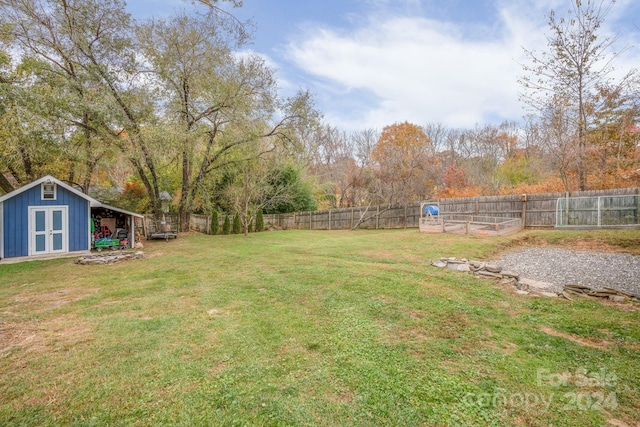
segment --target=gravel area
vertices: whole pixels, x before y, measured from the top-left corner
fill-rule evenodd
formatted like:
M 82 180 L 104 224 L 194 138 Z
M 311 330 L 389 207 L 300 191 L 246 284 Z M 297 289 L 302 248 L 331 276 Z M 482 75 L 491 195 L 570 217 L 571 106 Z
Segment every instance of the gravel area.
M 564 285 L 569 284 L 584 285 L 596 289 L 607 287 L 626 291 L 640 295 L 640 256 L 624 254 L 603 252 L 576 250 L 550 247 L 520 249 L 505 254 L 496 263 L 500 265 L 505 269 L 519 273 L 520 277 L 545 282 L 552 283 L 550 290 L 556 292 L 561 290 Z

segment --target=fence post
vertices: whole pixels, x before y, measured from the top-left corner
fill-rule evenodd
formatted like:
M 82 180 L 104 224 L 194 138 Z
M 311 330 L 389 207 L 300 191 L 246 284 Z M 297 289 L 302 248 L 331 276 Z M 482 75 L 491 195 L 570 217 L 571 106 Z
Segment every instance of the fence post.
M 329 209 L 328 214 L 328 229 L 331 230 L 331 209 Z
M 351 207 L 351 224 L 350 229 L 353 229 L 354 225 L 354 207 Z
M 522 194 L 521 198 L 522 202 L 522 223 L 524 229 L 526 226 L 526 212 L 527 198 L 527 194 Z
M 376 212 L 376 230 L 380 229 L 379 228 L 379 213 L 380 209 L 378 204 Z
M 408 228 L 407 227 L 407 205 L 405 202 L 404 209 L 404 229 Z

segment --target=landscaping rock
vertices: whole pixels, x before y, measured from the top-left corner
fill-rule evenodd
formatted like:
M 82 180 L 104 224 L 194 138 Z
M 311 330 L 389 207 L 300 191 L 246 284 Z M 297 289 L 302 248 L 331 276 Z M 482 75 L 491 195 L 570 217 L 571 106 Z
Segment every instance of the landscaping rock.
M 540 290 L 553 288 L 553 284 L 549 283 L 526 278 L 521 278 L 520 282 L 526 285 L 530 288 L 540 289 L 542 289 Z
M 637 291 L 640 287 L 635 284 L 637 277 L 633 278 L 634 284 L 622 289 L 617 289 L 607 286 L 617 286 L 617 284 L 607 285 L 598 289 L 579 283 L 568 284 L 563 286 L 545 281 L 521 277 L 520 273 L 513 269 L 505 268 L 495 263 L 489 263 L 452 257 L 445 257 L 430 262 L 434 267 L 445 268 L 455 271 L 474 274 L 479 277 L 490 279 L 497 279 L 501 285 L 514 287 L 518 295 L 536 295 L 554 298 L 561 296 L 570 301 L 577 297 L 587 298 L 591 297 L 606 298 L 614 302 L 640 302 L 640 295 Z M 547 267 L 550 261 L 541 264 L 534 256 L 524 267 L 538 266 Z M 570 262 L 564 262 L 572 271 L 576 270 L 575 265 L 580 263 Z M 575 277 L 571 275 L 567 275 L 572 281 Z
M 127 260 L 137 259 L 144 258 L 144 255 L 142 251 L 130 252 L 115 251 L 111 252 L 102 253 L 95 255 L 89 255 L 80 257 L 76 262 L 77 264 L 86 265 L 102 265 L 118 263 Z
M 502 270 L 504 271 L 501 271 L 502 276 L 507 277 L 513 278 L 517 280 L 521 277 L 519 275 L 517 272 L 506 270 Z
M 543 291 L 538 293 L 540 294 L 540 295 L 548 297 L 558 297 L 558 294 L 556 293 Z
M 464 264 L 459 264 L 457 267 L 456 271 L 461 272 L 470 272 L 470 268 L 468 263 L 467 265 L 466 263 Z
M 501 285 L 508 286 L 515 286 L 517 282 L 517 281 L 515 278 L 511 277 L 505 277 L 499 281 L 500 286 Z
M 495 264 L 486 264 L 484 267 L 485 270 L 492 273 L 499 273 L 501 272 L 503 268 L 502 267 Z
M 498 273 L 496 273 L 488 271 L 483 270 L 479 270 L 476 274 L 477 274 L 483 277 L 494 278 L 500 279 L 503 277 Z
M 570 294 L 564 291 L 562 292 L 561 292 L 560 296 L 561 296 L 566 299 L 570 301 L 573 301 L 573 299 L 570 295 Z

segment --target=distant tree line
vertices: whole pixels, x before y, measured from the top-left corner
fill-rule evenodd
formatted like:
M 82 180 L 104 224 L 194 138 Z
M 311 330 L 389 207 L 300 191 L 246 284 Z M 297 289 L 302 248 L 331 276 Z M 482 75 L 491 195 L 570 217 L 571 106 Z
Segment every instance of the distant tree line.
M 521 98 L 530 111 L 522 123 L 479 124 L 470 129 L 451 128 L 441 124 L 392 123 L 384 128 L 347 132 L 325 123 L 310 94 L 304 90 L 287 99 L 280 98 L 274 73 L 259 56 L 242 51 L 251 36 L 252 23 L 239 21 L 221 5 L 240 6 L 237 0 L 203 1 L 185 4 L 185 8 L 164 19 L 133 20 L 120 0 L 0 0 L 0 192 L 8 192 L 43 175 L 52 174 L 89 192 L 105 187 L 118 188 L 116 192 L 101 194 L 103 201 L 135 211 L 162 214 L 164 193 L 173 196 L 168 208 L 180 215 L 182 227 L 187 228 L 189 213 L 226 215 L 220 233 L 255 229 L 258 215 L 354 206 L 403 204 L 428 198 L 613 188 L 640 185 L 640 79 L 636 69 L 626 70 L 622 78 L 612 78 L 614 37 L 600 34 L 601 27 L 614 2 L 602 0 L 574 1 L 567 14 L 549 13 L 548 47 L 542 52 L 524 49 L 530 61 L 523 66 Z

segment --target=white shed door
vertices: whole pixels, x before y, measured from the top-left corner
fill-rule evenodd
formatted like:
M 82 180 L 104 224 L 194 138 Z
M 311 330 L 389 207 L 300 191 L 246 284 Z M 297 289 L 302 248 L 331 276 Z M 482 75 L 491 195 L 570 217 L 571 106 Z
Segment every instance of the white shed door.
M 48 207 L 29 207 L 29 255 L 42 254 L 63 253 L 68 251 L 68 238 L 67 234 L 68 224 L 68 212 L 66 206 L 52 206 Z

